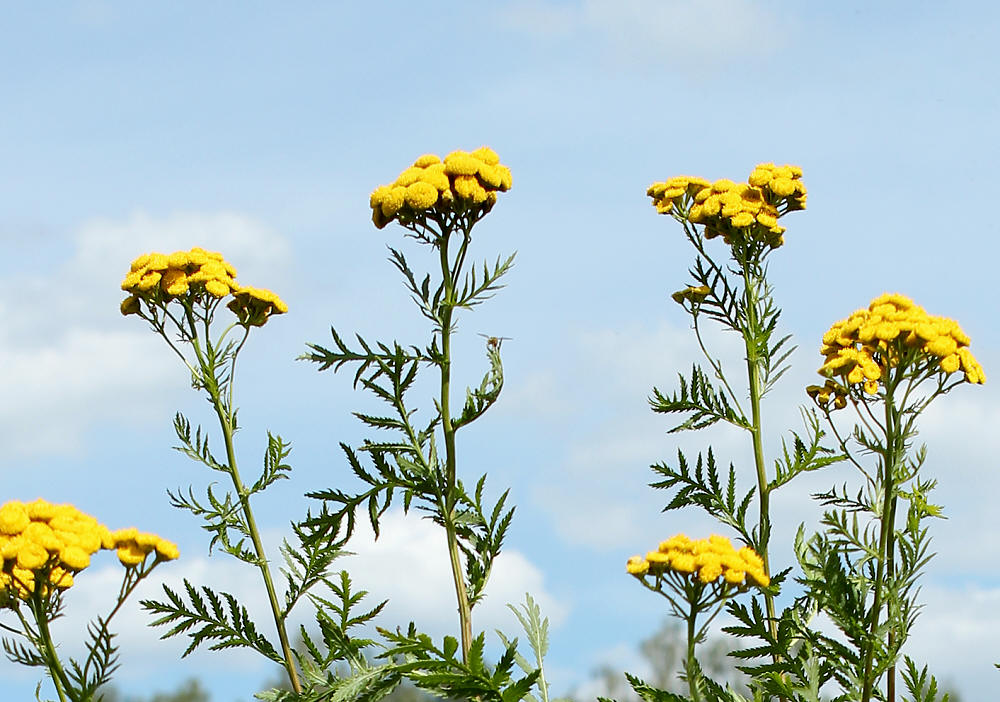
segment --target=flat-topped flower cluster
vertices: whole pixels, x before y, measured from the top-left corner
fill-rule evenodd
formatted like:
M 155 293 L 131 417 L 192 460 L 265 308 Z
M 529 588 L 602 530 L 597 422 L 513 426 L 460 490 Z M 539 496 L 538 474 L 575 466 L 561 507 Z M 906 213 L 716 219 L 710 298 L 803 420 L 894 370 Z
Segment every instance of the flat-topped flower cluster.
M 836 322 L 824 336 L 820 352 L 826 359 L 819 372 L 832 380 L 823 386 L 809 386 L 806 391 L 823 405 L 832 397 L 843 396 L 843 389 L 838 393 L 837 379 L 849 388 L 856 385 L 872 396 L 878 392 L 888 369 L 906 365 L 923 372 L 950 375 L 961 370 L 967 383 L 980 384 L 985 383 L 985 373 L 969 349 L 970 339 L 954 320 L 929 314 L 910 299 L 900 294 L 886 293 L 873 300 L 867 308 L 858 310 L 846 319 Z M 841 398 L 836 406 L 844 406 Z
M 10 501 L 0 507 L 0 556 L 2 563 L 0 574 L 0 606 L 9 603 L 13 597 L 23 600 L 29 599 L 38 584 L 43 597 L 48 595 L 51 588 L 66 589 L 73 585 L 75 574 L 89 566 L 91 556 L 99 550 L 116 550 L 121 563 L 127 567 L 139 566 L 153 552 L 157 560 L 174 560 L 180 555 L 176 545 L 153 534 L 140 532 L 133 528 L 112 532 L 95 518 L 68 504 L 52 504 L 40 498 L 32 502 Z
M 769 585 L 770 579 L 764 569 L 762 558 L 750 547 L 742 547 L 737 551 L 727 537 L 712 534 L 708 539 L 693 540 L 683 534 L 678 534 L 660 543 L 657 550 L 648 552 L 645 557 L 638 555 L 629 558 L 626 565 L 627 572 L 640 578 L 648 575 L 658 577 L 671 573 L 691 578 L 705 585 L 716 582 L 739 586 L 748 583 L 763 587 Z
M 150 307 L 160 307 L 174 300 L 209 303 L 233 295 L 227 306 L 245 326 L 262 326 L 271 315 L 286 313 L 288 306 L 272 291 L 241 285 L 236 280 L 236 269 L 218 253 L 195 247 L 188 251 L 177 251 L 171 254 L 153 253 L 144 254 L 135 259 L 121 285 L 121 289 L 131 294 L 121 304 L 122 315 L 139 314 L 143 303 Z
M 487 210 L 495 204 L 498 192 L 506 192 L 512 185 L 511 170 L 500 163 L 499 156 L 490 148 L 483 146 L 471 152 L 458 150 L 450 153 L 443 160 L 433 154 L 421 155 L 413 165 L 402 172 L 392 184 L 379 186 L 370 195 L 373 223 L 380 229 L 396 219 L 406 220 L 435 210 L 446 211 L 467 207 L 481 207 Z
M 756 165 L 747 182 L 739 184 L 727 179 L 721 179 L 712 183 L 699 177 L 679 176 L 651 185 L 647 191 L 657 212 L 674 216 L 705 227 L 705 238 L 710 239 L 721 236 L 729 246 L 738 238 L 761 241 L 774 248 L 783 244 L 784 227 L 778 225 L 778 219 L 787 212 L 805 209 L 807 193 L 801 180 L 802 169 L 792 165 L 777 166 L 771 162 Z

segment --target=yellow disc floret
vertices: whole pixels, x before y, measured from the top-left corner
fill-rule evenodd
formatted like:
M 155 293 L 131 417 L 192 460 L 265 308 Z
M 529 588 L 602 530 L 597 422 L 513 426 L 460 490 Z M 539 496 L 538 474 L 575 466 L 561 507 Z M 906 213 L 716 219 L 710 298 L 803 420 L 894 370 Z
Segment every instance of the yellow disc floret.
M 682 534 L 678 534 L 660 543 L 657 550 L 648 552 L 645 557 L 633 556 L 627 560 L 626 569 L 628 573 L 640 578 L 651 576 L 655 578 L 676 577 L 691 579 L 705 585 L 713 584 L 724 588 L 727 584 L 744 588 L 750 584 L 762 587 L 769 585 L 770 579 L 763 566 L 763 561 L 752 548 L 746 547 L 736 550 L 728 538 L 715 534 L 706 539 L 693 540 Z
M 240 286 L 233 294 L 233 300 L 228 304 L 228 308 L 236 314 L 241 324 L 252 326 L 262 326 L 272 315 L 283 314 L 288 311 L 287 305 L 275 294 L 269 290 L 244 286 Z
M 651 185 L 646 191 L 658 213 L 667 214 L 694 224 L 704 225 L 704 236 L 709 239 L 720 236 L 731 246 L 736 239 L 756 240 L 774 248 L 782 245 L 785 228 L 778 224 L 778 219 L 787 212 L 804 209 L 806 200 L 806 190 L 800 179 L 803 171 L 795 166 L 776 166 L 771 163 L 757 165 L 746 183 L 739 184 L 725 178 L 712 183 L 697 177 L 679 176 Z
M 141 533 L 134 529 L 121 530 L 113 534 L 93 517 L 81 512 L 70 504 L 53 504 L 41 499 L 26 503 L 11 500 L 0 507 L 0 608 L 17 599 L 26 600 L 37 590 L 44 597 L 52 594 L 53 588 L 63 590 L 73 585 L 74 575 L 90 566 L 92 555 L 101 549 L 118 550 L 122 562 L 129 566 L 141 564 L 147 555 L 155 551 L 157 560 L 174 560 L 179 554 L 176 545 L 153 534 Z M 126 557 L 121 556 L 121 549 L 129 551 Z
M 154 252 L 141 255 L 133 261 L 120 288 L 131 294 L 119 305 L 122 315 L 142 314 L 144 304 L 149 308 L 162 308 L 176 300 L 188 305 L 198 302 L 211 306 L 230 295 L 234 298 L 228 306 L 240 319 L 241 324 L 260 327 L 272 315 L 287 312 L 287 305 L 271 291 L 240 285 L 236 280 L 236 269 L 218 253 L 195 247 L 188 251 L 177 251 L 167 255 Z M 411 197 L 426 203 L 432 189 L 435 199 L 438 192 L 429 186 L 421 188 L 418 183 Z M 402 206 L 407 192 L 407 188 L 395 188 L 396 193 L 388 199 L 398 198 L 397 209 Z
M 404 170 L 392 184 L 379 186 L 370 195 L 373 223 L 380 229 L 397 219 L 405 224 L 433 212 L 441 213 L 478 207 L 487 212 L 496 201 L 498 192 L 505 192 L 513 186 L 510 169 L 501 164 L 498 156 L 491 148 L 483 146 L 471 152 L 453 151 L 442 160 L 436 155 L 426 154 L 415 160 L 412 166 Z
M 905 366 L 921 373 L 950 375 L 961 370 L 967 383 L 980 384 L 985 382 L 985 373 L 968 348 L 969 338 L 954 320 L 931 315 L 908 298 L 899 294 L 887 293 L 872 301 L 869 306 L 834 324 L 823 337 L 820 353 L 826 358 L 819 372 L 829 379 L 825 386 L 808 386 L 807 391 L 820 405 L 825 406 L 831 397 L 844 397 L 856 386 L 872 396 L 878 393 L 887 370 Z

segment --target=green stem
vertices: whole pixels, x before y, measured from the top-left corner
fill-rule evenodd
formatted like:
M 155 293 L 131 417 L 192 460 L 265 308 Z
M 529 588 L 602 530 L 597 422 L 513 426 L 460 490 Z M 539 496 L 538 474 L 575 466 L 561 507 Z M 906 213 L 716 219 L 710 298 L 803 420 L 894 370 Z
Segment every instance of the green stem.
M 690 697 L 695 702 L 701 702 L 701 698 L 698 690 L 695 650 L 698 636 L 695 631 L 696 621 L 698 610 L 694 601 L 690 601 L 691 610 L 687 617 L 687 656 L 685 668 Z
M 471 609 L 459 552 L 455 522 L 455 494 L 457 485 L 455 428 L 450 415 L 450 379 L 452 318 L 454 301 L 454 277 L 459 272 L 457 268 L 465 251 L 464 241 L 454 273 L 449 263 L 448 248 L 450 228 L 443 228 L 439 244 L 440 261 L 443 278 L 444 298 L 441 303 L 441 327 L 440 402 L 441 420 L 445 443 L 446 469 L 446 479 L 443 520 L 446 532 L 449 555 L 459 613 L 463 662 L 467 662 L 472 639 Z
M 902 438 L 899 434 L 900 429 L 894 406 L 893 393 L 896 383 L 896 379 L 885 377 L 885 445 L 882 457 L 883 467 L 882 486 L 884 493 L 880 520 L 878 562 L 876 567 L 875 590 L 870 619 L 868 624 L 871 640 L 865 652 L 864 663 L 862 702 L 867 702 L 871 699 L 874 683 L 873 668 L 875 644 L 875 636 L 881 613 L 884 581 L 887 570 L 891 574 L 894 570 L 893 564 L 888 561 L 894 556 L 894 528 L 896 501 L 895 469 L 902 450 Z M 894 695 L 894 680 L 891 675 L 887 684 Z M 893 696 L 887 699 L 892 702 Z
M 746 328 L 742 330 L 745 344 L 749 391 L 751 407 L 751 432 L 758 489 L 759 507 L 758 534 L 760 542 L 758 552 L 762 560 L 765 573 L 770 577 L 769 552 L 768 546 L 770 531 L 769 500 L 770 494 L 764 458 L 762 436 L 760 357 L 757 340 L 761 332 L 757 315 L 759 278 L 751 271 L 749 266 L 744 262 L 742 267 L 745 287 Z M 769 631 L 773 639 L 777 637 L 777 630 L 774 597 L 765 591 L 764 595 Z M 779 662 L 780 656 L 776 653 L 772 653 L 774 662 Z
M 41 645 L 40 652 L 46 661 L 49 672 L 61 702 L 68 702 L 67 692 L 73 689 L 64 670 L 51 637 L 44 605 L 41 601 L 41 595 L 36 584 L 36 589 L 30 596 L 30 607 L 37 626 Z
M 248 493 L 240 477 L 236 461 L 231 418 L 223 405 L 219 395 L 216 382 L 211 395 L 215 410 L 220 422 L 226 446 L 229 470 L 235 490 L 238 495 L 258 561 L 258 566 L 261 571 L 275 623 L 290 684 L 296 693 L 302 692 L 291 649 L 265 552 L 251 507 Z

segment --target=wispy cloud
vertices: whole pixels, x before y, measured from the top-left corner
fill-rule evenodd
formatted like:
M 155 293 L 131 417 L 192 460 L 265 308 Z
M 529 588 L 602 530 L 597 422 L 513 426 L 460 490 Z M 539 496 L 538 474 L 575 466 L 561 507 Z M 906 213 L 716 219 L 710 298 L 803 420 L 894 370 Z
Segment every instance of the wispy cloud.
M 0 394 L 9 399 L 0 410 L 0 441 L 20 455 L 64 454 L 81 449 L 87 429 L 102 421 L 133 422 L 162 415 L 172 397 L 176 384 L 175 361 L 160 351 L 156 338 L 145 329 L 123 321 L 117 308 L 123 295 L 118 285 L 133 258 L 148 250 L 170 251 L 197 245 L 223 251 L 252 282 L 257 274 L 271 282 L 291 258 L 287 241 L 257 220 L 235 213 L 177 213 L 159 219 L 138 211 L 123 220 L 101 219 L 85 223 L 74 237 L 72 252 L 63 260 L 55 260 L 42 272 L 14 273 L 0 278 Z
M 592 38 L 600 50 L 614 58 L 629 62 L 668 60 L 685 64 L 717 65 L 727 63 L 737 56 L 770 52 L 779 47 L 784 25 L 787 20 L 763 5 L 749 0 L 715 0 L 708 2 L 693 0 L 584 0 L 580 2 L 556 3 L 539 0 L 523 0 L 505 6 L 501 12 L 502 22 L 515 30 L 545 40 L 553 40 L 584 34 Z
M 342 560 L 343 566 L 350 571 L 358 586 L 371 591 L 372 602 L 390 600 L 382 619 L 403 627 L 411 618 L 425 632 L 438 636 L 458 630 L 454 590 L 443 530 L 413 511 L 406 515 L 400 510 L 392 510 L 382 517 L 379 539 L 375 539 L 368 523 L 359 521 L 359 530 L 348 548 L 357 554 Z M 474 611 L 475 630 L 491 631 L 497 627 L 511 637 L 521 635 L 519 625 L 506 605 L 523 602 L 525 593 L 530 593 L 555 627 L 568 615 L 568 607 L 547 590 L 543 571 L 515 548 L 507 548 L 496 560 L 484 601 Z

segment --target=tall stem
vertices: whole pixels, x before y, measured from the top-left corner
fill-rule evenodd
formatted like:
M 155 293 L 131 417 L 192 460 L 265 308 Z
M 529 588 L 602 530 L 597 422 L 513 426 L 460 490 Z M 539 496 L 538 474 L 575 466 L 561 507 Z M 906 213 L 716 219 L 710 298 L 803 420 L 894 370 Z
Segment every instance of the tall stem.
M 885 384 L 885 443 L 882 458 L 883 466 L 882 487 L 884 492 L 882 508 L 880 516 L 879 556 L 876 568 L 875 590 L 868 628 L 871 635 L 871 641 L 865 653 L 862 702 L 870 702 L 874 683 L 873 668 L 875 641 L 875 633 L 877 629 L 883 604 L 882 600 L 885 575 L 894 573 L 894 566 L 891 561 L 894 557 L 894 529 L 896 500 L 895 469 L 902 452 L 902 439 L 898 419 L 895 412 L 893 393 L 895 386 L 895 380 L 887 376 Z M 894 666 L 887 683 L 890 694 L 888 701 L 893 702 L 895 689 Z
M 220 422 L 226 446 L 228 465 L 234 488 L 239 498 L 264 582 L 277 631 L 286 669 L 290 684 L 296 693 L 301 693 L 302 689 L 295 666 L 291 649 L 265 552 L 251 507 L 248 493 L 241 479 L 236 463 L 231 417 L 223 404 L 216 385 L 211 394 L 214 408 Z
M 763 563 L 764 572 L 770 577 L 769 554 L 768 546 L 770 531 L 769 502 L 770 492 L 764 459 L 762 439 L 761 395 L 760 358 L 757 339 L 760 333 L 757 313 L 759 279 L 745 262 L 743 268 L 745 291 L 745 305 L 747 317 L 747 326 L 743 331 L 745 345 L 752 424 L 751 432 L 758 489 L 759 508 L 758 531 L 760 542 L 758 551 Z M 764 596 L 770 634 L 773 638 L 777 637 L 776 615 L 773 596 L 765 591 Z M 776 663 L 781 657 L 775 652 L 773 658 Z
M 698 611 L 693 600 L 691 603 L 691 609 L 687 617 L 687 656 L 685 669 L 688 683 L 690 697 L 695 702 L 701 702 L 701 698 L 698 690 L 695 650 L 698 637 L 695 630 L 696 618 Z
M 451 232 L 446 228 L 442 233 L 439 246 L 440 258 L 444 289 L 444 299 L 441 304 L 441 333 L 440 396 L 439 401 L 445 445 L 446 471 L 446 482 L 443 521 L 445 526 L 451 566 L 459 613 L 463 662 L 467 662 L 472 636 L 471 609 L 459 552 L 455 522 L 455 489 L 457 484 L 455 430 L 450 415 L 450 376 L 452 317 L 455 298 L 454 281 L 448 255 L 448 239 Z
M 41 596 L 37 590 L 40 586 L 36 585 L 36 590 L 32 592 L 30 598 L 32 614 L 38 628 L 39 637 L 42 647 L 41 652 L 46 661 L 49 672 L 61 702 L 67 702 L 66 691 L 71 691 L 72 687 L 63 668 L 52 640 L 44 605 L 41 601 Z

